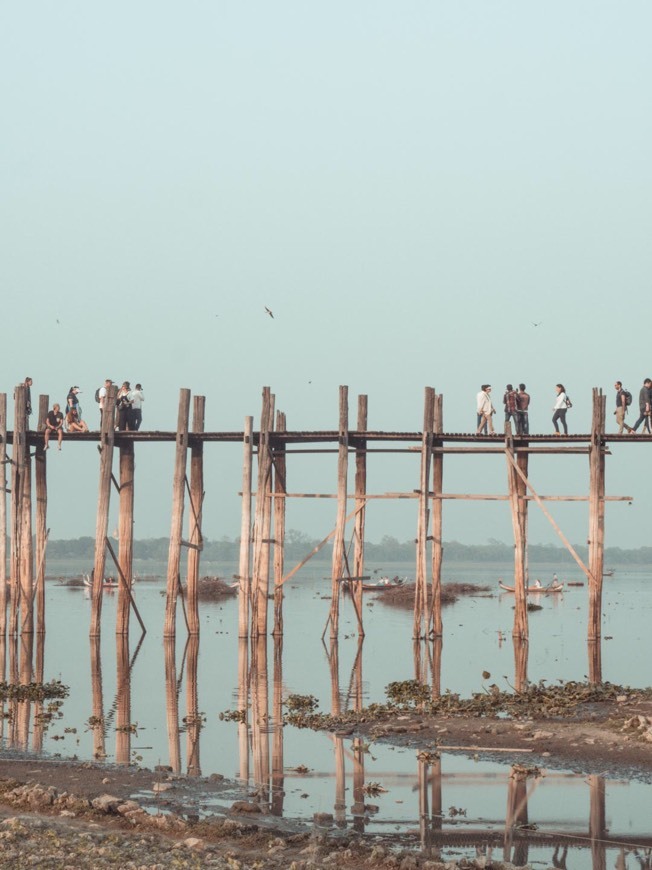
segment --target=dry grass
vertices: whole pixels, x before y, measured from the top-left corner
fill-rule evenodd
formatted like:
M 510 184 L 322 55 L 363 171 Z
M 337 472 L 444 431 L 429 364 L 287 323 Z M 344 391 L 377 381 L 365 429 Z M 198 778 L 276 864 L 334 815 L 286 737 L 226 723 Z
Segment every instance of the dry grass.
M 414 608 L 415 584 L 406 584 L 401 586 L 391 587 L 376 596 L 376 599 L 391 606 L 409 609 Z M 441 595 L 441 605 L 453 604 L 461 595 L 485 595 L 491 592 L 490 587 L 467 583 L 449 583 L 442 584 Z

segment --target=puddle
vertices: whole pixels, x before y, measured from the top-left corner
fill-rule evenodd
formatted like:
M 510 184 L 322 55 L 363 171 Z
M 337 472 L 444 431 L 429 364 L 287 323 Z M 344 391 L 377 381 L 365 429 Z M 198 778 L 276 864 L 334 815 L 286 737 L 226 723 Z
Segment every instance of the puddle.
M 467 695 L 493 683 L 507 689 L 526 668 L 530 680 L 584 680 L 589 668 L 585 639 L 588 589 L 576 586 L 541 601 L 543 609 L 530 616 L 531 636 L 527 661 L 515 661 L 511 637 L 513 595 L 461 599 L 443 611 L 444 636 L 440 660 L 434 662 L 430 644 L 419 645 L 419 656 L 413 656 L 412 613 L 387 607 L 370 593 L 364 600 L 365 641 L 358 644 L 354 612 L 345 598 L 342 606 L 340 643 L 331 657 L 320 640 L 330 605 L 321 598 L 329 565 L 319 564 L 297 574 L 285 592 L 283 644 L 269 641 L 251 655 L 237 639 L 237 600 L 201 605 L 201 644 L 187 643 L 181 615 L 177 644 L 164 646 L 162 635 L 165 602 L 163 581 L 137 584 L 136 595 L 148 632 L 139 646 L 135 622 L 129 642 L 114 636 L 117 595 L 105 594 L 101 643 L 89 643 L 90 602 L 84 591 L 46 584 L 47 632 L 44 649 L 36 650 L 35 671 L 45 681 L 60 679 L 71 691 L 59 710 L 33 704 L 3 704 L 0 736 L 6 751 L 36 751 L 121 764 L 170 765 L 175 773 L 198 777 L 218 773 L 236 782 L 218 800 L 199 789 L 193 799 L 199 815 L 243 797 L 262 802 L 271 816 L 295 825 L 311 824 L 315 813 L 333 815 L 332 827 L 380 836 L 451 858 L 493 848 L 493 857 L 548 866 L 586 867 L 612 865 L 646 866 L 645 850 L 652 848 L 651 785 L 546 770 L 543 777 L 522 779 L 509 766 L 448 754 L 432 766 L 418 761 L 413 750 L 279 726 L 282 701 L 291 693 L 316 696 L 322 711 L 342 710 L 383 700 L 388 682 L 415 678 Z M 603 679 L 636 686 L 649 685 L 652 642 L 647 615 L 652 598 L 649 573 L 618 571 L 614 579 L 604 580 Z M 446 572 L 445 580 L 497 584 L 498 570 L 466 565 Z M 23 650 L 3 649 L 5 679 L 24 678 Z M 246 722 L 220 721 L 219 712 L 246 710 Z M 236 568 L 231 564 L 203 568 L 229 578 Z M 378 783 L 382 790 L 366 789 L 368 783 Z M 641 853 L 634 865 L 633 846 Z

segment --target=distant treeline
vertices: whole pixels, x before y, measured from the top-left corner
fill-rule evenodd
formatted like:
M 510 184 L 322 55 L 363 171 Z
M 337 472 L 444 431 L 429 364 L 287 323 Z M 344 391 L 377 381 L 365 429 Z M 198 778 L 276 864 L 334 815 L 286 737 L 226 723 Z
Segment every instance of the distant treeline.
M 444 542 L 444 559 L 448 562 L 509 562 L 513 557 L 513 546 L 490 538 L 486 544 L 464 544 L 454 541 Z M 385 535 L 379 543 L 365 542 L 365 558 L 371 562 L 415 562 L 415 543 L 413 539 L 401 542 L 396 538 Z M 94 552 L 94 538 L 83 537 L 69 540 L 49 540 L 47 554 L 50 559 L 84 558 L 92 561 Z M 605 562 L 606 566 L 624 564 L 652 564 L 652 546 L 635 549 L 605 548 Z M 204 540 L 203 557 L 208 560 L 224 560 L 237 561 L 239 555 L 240 539 L 223 537 L 218 540 Z M 531 544 L 528 549 L 530 562 L 534 563 L 573 564 L 572 556 L 563 548 L 552 545 Z M 134 558 L 141 560 L 166 561 L 168 554 L 169 538 L 157 538 L 134 541 Z M 291 529 L 286 534 L 286 558 L 300 560 L 310 553 L 320 541 L 300 532 Z M 589 558 L 586 545 L 573 545 L 583 560 Z M 328 546 L 318 556 L 330 558 Z

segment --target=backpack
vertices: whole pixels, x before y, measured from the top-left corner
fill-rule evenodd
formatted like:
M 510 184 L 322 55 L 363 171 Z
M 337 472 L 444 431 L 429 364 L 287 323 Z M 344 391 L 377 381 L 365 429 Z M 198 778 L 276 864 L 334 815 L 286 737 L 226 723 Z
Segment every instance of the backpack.
M 625 398 L 625 402 L 626 406 L 630 406 L 632 402 L 632 396 L 631 392 L 624 390 L 623 389 L 622 394 Z
M 95 400 L 98 404 L 100 401 L 100 388 L 97 388 L 95 392 Z
M 568 396 L 567 394 L 566 396 L 566 408 L 569 409 L 573 407 L 573 406 L 572 402 Z

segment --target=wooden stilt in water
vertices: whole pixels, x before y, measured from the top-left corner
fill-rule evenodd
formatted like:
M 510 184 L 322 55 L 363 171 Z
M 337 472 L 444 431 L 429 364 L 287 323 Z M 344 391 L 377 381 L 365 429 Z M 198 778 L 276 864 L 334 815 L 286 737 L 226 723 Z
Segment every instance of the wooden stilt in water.
M 135 455 L 133 442 L 120 443 L 119 449 L 120 481 L 119 499 L 118 542 L 118 559 L 121 571 L 129 587 L 133 580 L 133 547 Z M 118 589 L 118 596 L 116 626 L 116 635 L 129 635 L 130 598 L 128 591 L 121 582 Z
M 187 569 L 187 590 L 189 634 L 199 635 L 198 587 L 200 568 L 200 557 L 203 546 L 202 529 L 202 515 L 204 492 L 203 453 L 203 442 L 199 439 L 194 439 L 191 444 L 190 477 L 189 546 Z M 205 396 L 195 396 L 193 402 L 193 434 L 200 434 L 204 433 L 205 403 Z
M 201 776 L 200 747 L 200 736 L 202 728 L 202 716 L 199 710 L 198 691 L 198 671 L 199 637 L 198 633 L 191 634 L 189 638 L 186 662 L 186 714 L 185 721 L 187 740 L 187 772 L 189 776 Z
M 46 454 L 43 441 L 39 438 L 36 445 L 35 458 L 36 509 L 35 513 L 36 527 L 35 532 L 36 554 L 36 583 L 35 590 L 37 617 L 37 633 L 41 635 L 45 634 L 45 561 L 48 531 L 47 526 L 47 475 Z M 49 395 L 40 395 L 37 431 L 41 434 L 45 428 L 45 423 L 49 407 Z
M 528 684 L 527 672 L 528 656 L 528 641 L 514 635 L 513 639 L 515 666 L 515 674 L 514 687 L 517 693 L 524 692 Z
M 99 492 L 96 521 L 95 552 L 93 576 L 90 637 L 99 637 L 101 630 L 101 616 L 103 596 L 103 587 L 106 559 L 106 540 L 108 532 L 108 525 L 113 461 L 115 408 L 117 388 L 113 385 L 108 388 L 101 417 L 100 444 L 100 461 Z
M 256 636 L 267 633 L 267 601 L 269 577 L 269 544 L 265 542 L 265 530 L 270 510 L 267 498 L 271 468 L 269 442 L 269 433 L 271 426 L 270 418 L 273 413 L 273 403 L 270 387 L 263 387 L 261 417 L 258 443 L 258 468 L 254 526 L 252 587 L 252 635 Z
M 515 607 L 513 636 L 526 641 L 528 636 L 527 599 L 525 575 L 525 550 L 523 537 L 522 514 L 520 503 L 525 499 L 519 499 L 518 478 L 514 468 L 516 464 L 513 439 L 511 431 L 511 425 L 508 421 L 506 425 L 505 442 L 505 449 L 507 456 L 507 473 L 512 522 L 514 538 L 514 573 Z
M 178 594 L 180 587 L 180 559 L 181 553 L 188 438 L 190 395 L 190 389 L 181 388 L 180 393 L 177 428 L 175 462 L 173 481 L 173 495 L 171 528 L 168 559 L 165 624 L 163 637 L 172 638 L 176 633 L 176 607 Z
M 7 536 L 7 467 L 8 463 L 7 452 L 7 393 L 0 393 L 0 639 L 3 643 L 6 635 L 8 593 L 7 554 L 6 540 Z
M 252 482 L 253 430 L 253 418 L 249 416 L 245 418 L 243 445 L 244 454 L 243 463 L 242 504 L 242 512 L 240 542 L 239 573 L 239 638 L 247 638 L 249 631 L 249 609 L 252 592 L 251 573 L 251 543 L 252 533 L 251 524 Z
M 248 738 L 249 726 L 249 648 L 247 638 L 240 637 L 238 643 L 238 707 L 243 717 L 238 726 L 239 760 L 239 777 L 242 782 L 247 783 L 249 779 L 249 742 Z
M 32 524 L 31 459 L 27 437 L 26 388 L 22 385 L 16 388 L 16 401 L 14 443 L 14 457 L 17 467 L 18 491 L 18 515 L 17 519 L 18 533 L 18 571 L 20 591 L 20 619 L 21 633 L 30 634 L 34 632 L 33 607 L 33 557 Z
M 330 635 L 333 640 L 338 637 L 339 625 L 340 579 L 343 575 L 345 527 L 346 521 L 347 486 L 348 466 L 348 386 L 342 385 L 339 389 L 339 428 L 337 500 L 338 502 L 336 527 L 333 547 L 330 622 Z
M 589 620 L 588 641 L 598 641 L 601 636 L 601 617 L 604 562 L 605 474 L 604 439 L 606 410 L 606 399 L 601 390 L 593 388 L 593 405 L 591 443 L 589 455 L 590 475 L 589 512 Z
M 283 713 L 283 668 L 282 664 L 283 648 L 283 638 L 282 633 L 274 637 L 273 693 L 272 706 L 273 733 L 272 738 L 272 781 L 271 814 L 282 818 L 284 801 L 284 736 Z
M 33 682 L 33 652 L 34 632 L 22 632 L 20 639 L 20 685 L 27 686 Z M 20 749 L 25 750 L 29 749 L 29 738 L 31 711 L 31 702 L 23 699 L 18 705 L 17 744 Z
M 589 834 L 591 842 L 592 864 L 593 870 L 606 870 L 607 862 L 605 838 L 607 834 L 606 803 L 606 783 L 604 777 L 596 775 L 589 775 L 590 801 Z
M 283 587 L 285 528 L 286 498 L 274 498 L 274 517 L 274 624 L 273 635 L 283 635 Z M 287 493 L 286 468 L 286 453 L 284 445 L 279 445 L 274 452 L 274 493 Z M 276 432 L 286 432 L 286 414 L 278 410 L 276 418 Z
M 443 557 L 443 541 L 442 537 L 443 517 L 443 499 L 435 497 L 431 505 L 432 521 L 432 583 L 430 629 L 435 638 L 441 637 L 443 632 L 441 597 L 441 573 Z M 443 491 L 443 454 L 439 452 L 434 452 L 432 458 L 432 491 L 435 496 L 440 496 Z M 442 447 L 443 442 L 436 437 L 443 432 L 443 396 L 435 393 L 434 402 L 433 447 Z
M 262 545 L 259 564 L 258 609 L 257 634 L 266 635 L 268 630 L 269 596 L 271 554 L 272 496 L 273 473 L 272 454 L 269 436 L 274 427 L 275 396 L 271 393 L 266 431 L 266 445 L 264 461 L 265 472 L 264 477 L 263 498 Z
M 34 710 L 34 719 L 32 745 L 33 752 L 39 753 L 43 751 L 43 741 L 45 730 L 46 730 L 44 713 L 44 701 L 40 700 L 35 703 Z M 37 633 L 36 638 L 35 663 L 34 666 L 34 680 L 37 685 L 44 683 L 44 659 L 45 637 L 44 633 Z
M 427 578 L 427 547 L 429 516 L 429 493 L 430 471 L 433 443 L 434 411 L 434 391 L 432 387 L 426 387 L 424 399 L 424 417 L 422 439 L 419 496 L 419 507 L 416 546 L 416 571 L 413 638 L 416 640 L 426 636 L 428 627 L 425 623 L 430 610 L 428 601 Z
M 367 469 L 366 456 L 367 441 L 356 441 L 355 465 L 356 469 L 355 478 L 355 507 L 357 512 L 355 517 L 354 532 L 354 576 L 361 578 L 364 574 L 364 564 L 366 505 L 366 479 Z M 358 622 L 358 633 L 360 637 L 364 637 L 364 631 L 362 619 L 363 607 L 363 593 L 362 582 L 352 583 L 352 595 L 356 605 L 355 609 Z M 367 430 L 368 422 L 368 395 L 358 395 L 358 406 L 357 429 L 361 433 Z
M 106 757 L 105 726 L 103 702 L 103 690 L 100 637 L 97 635 L 90 638 L 91 654 L 92 707 L 91 729 L 93 733 L 93 758 L 97 761 L 101 761 Z
M 269 714 L 267 648 L 267 637 L 259 634 L 252 642 L 252 662 L 251 681 L 252 703 L 252 727 L 251 732 L 254 775 L 254 781 L 259 788 L 259 792 L 264 803 L 268 802 L 270 779 L 269 732 L 268 724 Z
M 10 508 L 10 595 L 9 634 L 15 637 L 18 633 L 18 622 L 20 598 L 19 541 L 20 533 L 20 486 L 19 467 L 17 458 L 20 448 L 20 441 L 21 425 L 24 429 L 26 422 L 26 399 L 23 385 L 16 387 L 14 391 L 14 413 L 15 417 L 11 461 Z

